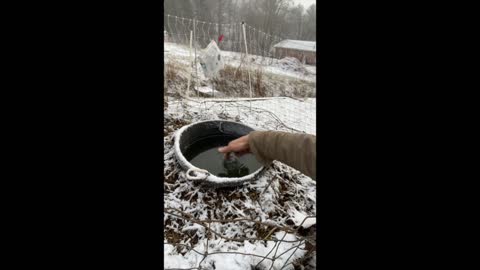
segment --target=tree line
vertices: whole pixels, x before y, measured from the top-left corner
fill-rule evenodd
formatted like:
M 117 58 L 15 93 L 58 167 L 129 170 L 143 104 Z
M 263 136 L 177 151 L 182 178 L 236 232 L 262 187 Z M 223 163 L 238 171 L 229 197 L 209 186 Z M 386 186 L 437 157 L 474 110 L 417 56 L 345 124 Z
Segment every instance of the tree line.
M 173 15 L 181 17 L 192 18 L 203 21 L 214 22 L 219 24 L 234 23 L 244 21 L 251 26 L 269 34 L 289 39 L 316 41 L 316 5 L 314 4 L 305 9 L 302 5 L 294 5 L 292 0 L 164 0 L 164 12 Z M 217 32 L 222 33 L 221 24 Z

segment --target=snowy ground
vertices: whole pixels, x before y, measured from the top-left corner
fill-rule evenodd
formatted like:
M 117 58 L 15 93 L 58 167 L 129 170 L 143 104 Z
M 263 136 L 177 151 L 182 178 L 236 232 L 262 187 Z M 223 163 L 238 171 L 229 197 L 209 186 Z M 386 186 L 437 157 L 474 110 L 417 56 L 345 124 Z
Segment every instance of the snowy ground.
M 276 97 L 249 101 L 250 100 L 230 102 L 233 100 L 226 99 L 223 103 L 220 99 L 209 99 L 179 100 L 170 100 L 166 114 L 172 114 L 182 119 L 192 117 L 188 115 L 196 115 L 198 120 L 226 119 L 228 115 L 241 122 L 259 130 L 281 130 L 293 132 L 303 132 L 316 135 L 316 102 L 314 98 L 309 98 L 301 100 L 281 97 Z
M 251 66 L 254 68 L 260 66 L 264 66 L 264 71 L 275 74 L 309 81 L 315 82 L 316 78 L 316 66 L 303 65 L 297 60 L 288 59 L 283 61 L 278 59 L 252 55 L 250 56 L 251 62 Z M 189 62 L 189 48 L 183 45 L 174 43 L 164 43 L 165 59 L 168 61 L 173 58 L 178 61 L 188 64 Z M 237 67 L 239 66 L 243 55 L 237 52 L 223 51 L 221 53 L 226 64 Z M 201 51 L 197 49 L 197 56 Z
M 198 267 L 201 263 L 202 269 L 227 269 L 231 270 L 250 269 L 269 269 L 273 265 L 273 269 L 314 269 L 315 263 L 314 249 L 316 244 L 312 237 L 315 233 L 315 218 L 308 218 L 316 216 L 316 183 L 310 178 L 283 164 L 275 162 L 255 181 L 236 188 L 213 189 L 194 185 L 186 179 L 184 173 L 175 159 L 173 149 L 173 137 L 176 130 L 180 127 L 190 123 L 205 120 L 222 119 L 242 122 L 257 129 L 268 129 L 290 131 L 294 128 L 301 129 L 294 118 L 290 119 L 281 114 L 289 107 L 296 107 L 301 103 L 309 104 L 313 114 L 315 107 L 314 100 L 299 101 L 289 98 L 275 98 L 252 102 L 252 110 L 248 101 L 238 102 L 214 102 L 202 99 L 200 101 L 170 100 L 165 111 L 164 152 L 165 166 L 164 199 L 165 249 L 164 253 L 165 269 Z M 311 118 L 312 130 L 299 130 L 314 133 L 315 119 Z M 204 257 L 208 247 L 209 256 Z M 280 114 L 274 117 L 271 113 Z M 215 220 L 220 222 L 205 222 Z
M 186 47 L 165 42 L 166 61 L 176 62 L 176 77 L 167 83 L 168 100 L 165 104 L 164 115 L 164 208 L 164 224 L 165 228 L 164 253 L 164 269 L 219 269 L 240 270 L 263 269 L 315 269 L 316 259 L 315 251 L 316 182 L 292 168 L 276 161 L 264 171 L 257 180 L 232 188 L 212 188 L 194 184 L 186 179 L 185 174 L 177 162 L 173 150 L 174 134 L 180 127 L 198 121 L 220 119 L 240 122 L 259 130 L 275 130 L 316 134 L 316 104 L 314 98 L 306 98 L 313 92 L 315 97 L 315 67 L 299 65 L 295 60 L 287 59 L 266 61 L 254 56 L 257 67 L 261 65 L 266 74 L 267 99 L 246 100 L 239 98 L 212 99 L 208 98 L 182 98 L 174 93 L 185 90 L 188 73 L 188 51 Z M 239 66 L 241 54 L 230 52 L 222 52 L 228 65 Z M 230 87 L 239 87 L 238 82 Z M 192 91 L 189 96 L 197 96 Z M 179 84 L 180 78 L 185 81 Z M 292 97 L 277 97 L 287 95 Z
M 223 97 L 245 97 L 250 96 L 250 91 L 253 87 L 253 97 L 277 96 L 302 97 L 316 97 L 316 67 L 301 64 L 297 59 L 293 58 L 276 59 L 251 55 L 247 61 L 241 53 L 221 51 L 225 67 L 214 80 L 210 80 L 204 77 L 198 60 L 196 69 L 189 66 L 190 61 L 188 48 L 186 46 L 172 43 L 165 43 L 165 62 L 167 73 L 172 70 L 172 76 L 167 76 L 167 93 L 171 95 L 175 95 L 175 93 L 184 92 L 187 87 L 188 78 L 192 72 L 201 86 L 213 87 L 221 92 Z M 197 56 L 201 55 L 201 50 L 197 50 Z M 250 71 L 249 77 L 247 71 Z

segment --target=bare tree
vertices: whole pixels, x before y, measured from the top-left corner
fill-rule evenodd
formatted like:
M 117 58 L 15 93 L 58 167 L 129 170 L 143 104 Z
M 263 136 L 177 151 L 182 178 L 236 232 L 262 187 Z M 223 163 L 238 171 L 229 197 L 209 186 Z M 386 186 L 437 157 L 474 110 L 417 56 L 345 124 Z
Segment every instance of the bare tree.
M 300 5 L 293 6 L 292 0 L 164 0 L 165 13 L 180 17 L 195 18 L 200 21 L 213 22 L 217 24 L 217 26 L 208 31 L 208 37 L 201 42 L 205 42 L 209 39 L 213 39 L 217 40 L 220 35 L 224 35 L 227 41 L 221 46 L 227 46 L 231 49 L 240 50 L 238 40 L 243 40 L 241 29 L 239 25 L 241 21 L 245 21 L 248 25 L 257 29 L 257 31 L 252 33 L 247 32 L 247 35 L 252 34 L 252 39 L 255 39 L 255 47 L 261 51 L 268 51 L 274 42 L 278 42 L 278 38 L 271 38 L 274 36 L 291 39 L 310 40 L 316 40 L 316 4 L 312 5 L 305 10 L 304 6 Z M 180 37 L 188 36 L 192 25 L 184 26 L 178 23 L 175 27 L 176 34 Z M 227 23 L 234 23 L 237 25 L 225 27 L 221 25 Z M 227 42 L 235 40 L 236 44 Z M 259 31 L 269 34 L 259 33 Z
M 317 5 L 313 4 L 307 9 L 306 14 L 306 19 L 305 32 L 304 39 L 309 40 L 316 40 L 316 6 Z
M 303 25 L 304 19 L 304 15 L 305 11 L 302 5 L 298 5 L 292 7 L 287 10 L 284 18 L 284 22 L 281 28 L 281 34 L 286 37 L 293 39 L 301 39 L 304 26 Z
M 301 39 L 303 30 L 304 16 L 304 9 L 302 5 L 298 5 L 295 9 L 295 14 L 297 18 L 296 23 L 296 28 L 295 26 L 296 33 L 294 33 L 296 37 L 296 39 Z
M 278 34 L 279 30 L 274 24 L 282 24 L 282 20 L 291 2 L 290 0 L 260 0 L 259 3 L 259 7 L 264 16 L 263 27 L 262 27 L 265 31 L 269 33 Z

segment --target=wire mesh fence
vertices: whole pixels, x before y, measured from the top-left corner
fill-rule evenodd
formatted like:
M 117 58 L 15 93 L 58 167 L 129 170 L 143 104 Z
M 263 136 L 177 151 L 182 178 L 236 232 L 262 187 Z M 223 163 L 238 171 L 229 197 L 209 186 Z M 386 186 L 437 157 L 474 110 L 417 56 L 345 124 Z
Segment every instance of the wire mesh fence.
M 187 181 L 174 156 L 172 147 L 174 131 L 183 125 L 196 121 L 220 119 L 238 121 L 260 130 L 275 130 L 316 134 L 316 67 L 302 64 L 299 60 L 276 58 L 274 45 L 285 38 L 271 35 L 242 22 L 223 24 L 202 21 L 165 14 L 164 19 L 165 57 L 164 108 L 165 112 L 164 151 L 165 198 L 164 221 L 166 238 L 164 244 L 169 262 L 165 269 L 293 269 L 308 269 L 309 262 L 315 257 L 315 226 L 303 226 L 315 219 L 315 196 L 316 186 L 313 180 L 286 166 L 275 163 L 257 181 L 232 190 L 205 190 Z M 225 66 L 215 78 L 205 78 L 197 57 L 212 40 L 216 41 L 222 51 Z
M 184 249 L 190 250 L 200 255 L 202 258 L 196 267 L 184 268 L 165 268 L 170 270 L 175 269 L 206 269 L 209 267 L 203 267 L 202 264 L 208 256 L 218 254 L 233 255 L 237 254 L 245 256 L 251 256 L 259 259 L 253 269 L 259 269 L 259 266 L 265 261 L 271 262 L 269 269 L 274 269 L 275 262 L 282 258 L 281 262 L 282 266 L 278 269 L 283 269 L 290 265 L 294 265 L 294 261 L 289 261 L 298 249 L 305 251 L 311 255 L 315 249 L 315 235 L 306 236 L 300 237 L 295 240 L 284 240 L 288 233 L 292 233 L 299 234 L 299 229 L 304 224 L 307 219 L 313 219 L 317 217 L 313 216 L 306 216 L 298 228 L 294 229 L 287 227 L 282 227 L 271 223 L 261 222 L 256 220 L 245 218 L 244 219 L 202 220 L 195 219 L 189 214 L 177 209 L 170 208 L 166 208 L 164 214 L 193 223 L 198 224 L 205 228 L 206 240 L 204 251 L 199 251 L 194 248 L 192 244 L 189 245 L 180 243 L 168 243 L 180 251 Z M 209 252 L 209 241 L 214 242 L 219 239 L 223 239 L 227 241 L 233 241 L 242 243 L 246 241 L 265 241 L 277 228 L 284 232 L 281 239 L 271 239 L 275 243 L 266 255 L 233 251 L 213 251 Z M 258 238 L 246 237 L 232 238 L 226 237 L 211 228 L 210 223 L 234 223 L 237 222 L 243 222 L 247 223 L 260 224 L 272 228 L 265 238 Z M 280 253 L 278 252 L 279 248 L 282 243 L 288 243 L 291 245 L 286 250 Z
M 206 102 L 226 102 L 224 98 L 229 98 L 229 107 L 244 106 L 245 101 L 240 98 L 250 98 L 248 102 L 250 107 L 255 106 L 259 109 L 267 110 L 278 116 L 287 125 L 294 124 L 303 128 L 296 128 L 292 127 L 291 131 L 298 132 L 314 132 L 315 124 L 316 70 L 315 66 L 304 65 L 297 59 L 293 57 L 280 59 L 276 58 L 274 45 L 284 39 L 279 36 L 271 35 L 253 27 L 245 22 L 222 24 L 212 22 L 198 21 L 192 18 L 186 18 L 165 14 L 165 47 L 166 87 L 165 96 L 176 96 L 181 100 L 196 100 L 200 107 Z M 216 41 L 222 51 L 225 66 L 214 79 L 204 77 L 198 58 L 202 50 L 212 40 Z M 290 101 L 279 97 L 291 97 Z M 269 98 L 271 102 L 264 102 L 265 98 Z M 261 102 L 254 102 L 258 97 Z M 237 104 L 231 101 L 242 101 Z
M 208 22 L 197 20 L 193 18 L 184 18 L 169 14 L 165 14 L 164 18 L 165 34 L 166 41 L 180 44 L 189 45 L 190 30 L 195 33 L 194 43 L 193 47 L 202 48 L 206 47 L 211 40 L 219 41 L 219 47 L 223 50 L 227 51 L 245 53 L 245 39 L 248 40 L 248 49 L 251 54 L 261 58 L 261 63 L 267 63 L 271 64 L 274 59 L 274 54 L 273 45 L 285 39 L 279 36 L 266 33 L 252 26 L 245 22 L 229 23 L 221 24 L 213 22 Z M 243 34 L 243 25 L 245 28 L 245 37 Z
M 297 269 L 301 266 L 305 266 L 315 255 L 315 212 L 315 185 L 313 181 L 283 164 L 275 162 L 269 167 L 261 178 L 244 186 L 233 188 L 214 189 L 198 186 L 186 180 L 185 175 L 174 158 L 172 148 L 173 139 L 171 133 L 165 138 L 165 183 L 165 203 L 164 214 L 166 262 L 165 269 L 223 269 L 224 264 L 231 264 L 228 269 Z M 221 254 L 223 257 L 214 257 Z M 244 263 L 239 265 L 238 260 Z
M 183 117 L 167 116 L 166 126 L 171 128 L 164 133 L 164 225 L 165 269 L 228 269 L 238 269 L 314 269 L 310 262 L 315 259 L 315 247 L 316 185 L 314 181 L 295 170 L 279 162 L 275 162 L 256 180 L 237 187 L 214 189 L 195 184 L 188 180 L 175 157 L 173 144 L 175 129 L 200 119 L 203 115 L 187 110 Z

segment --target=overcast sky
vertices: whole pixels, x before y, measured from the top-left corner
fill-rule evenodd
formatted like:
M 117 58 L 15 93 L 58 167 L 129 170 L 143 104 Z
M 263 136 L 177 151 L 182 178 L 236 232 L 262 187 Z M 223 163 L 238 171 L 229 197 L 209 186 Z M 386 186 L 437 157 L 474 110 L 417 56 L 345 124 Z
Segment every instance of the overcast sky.
M 317 0 L 293 0 L 293 2 L 295 5 L 302 4 L 306 10 L 310 5 L 311 5 L 317 2 L 315 1 Z

